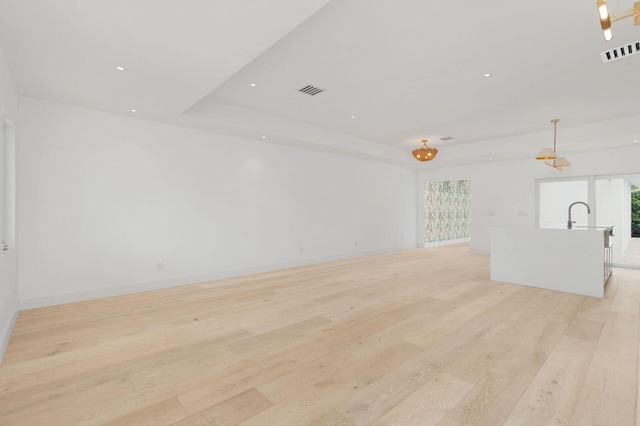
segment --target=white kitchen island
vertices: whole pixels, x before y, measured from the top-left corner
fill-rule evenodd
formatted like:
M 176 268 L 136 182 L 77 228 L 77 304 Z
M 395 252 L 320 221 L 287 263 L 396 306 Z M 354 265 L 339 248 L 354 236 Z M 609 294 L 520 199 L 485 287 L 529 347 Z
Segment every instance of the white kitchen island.
M 503 226 L 491 228 L 491 280 L 506 282 L 603 298 L 605 283 L 611 273 L 611 246 L 609 237 L 612 233 L 612 227 L 586 227 L 570 229 L 549 229 L 529 227 Z

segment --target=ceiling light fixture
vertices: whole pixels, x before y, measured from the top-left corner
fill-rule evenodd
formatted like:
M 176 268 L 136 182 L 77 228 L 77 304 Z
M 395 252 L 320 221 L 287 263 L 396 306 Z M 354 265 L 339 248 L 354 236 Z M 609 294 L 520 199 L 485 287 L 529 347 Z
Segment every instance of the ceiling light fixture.
M 554 142 L 553 149 L 549 148 L 544 148 L 540 151 L 536 157 L 536 160 L 544 160 L 546 164 L 554 168 L 562 171 L 563 168 L 571 165 L 567 159 L 563 157 L 558 157 L 556 151 L 556 131 L 557 123 L 561 120 L 557 119 L 554 119 L 550 121 L 554 126 Z M 548 161 L 552 159 L 552 162 Z
M 427 144 L 428 140 L 426 139 L 422 140 L 422 142 L 424 145 L 423 147 L 413 150 L 412 154 L 416 160 L 421 161 L 429 161 L 436 157 L 438 151 L 436 148 L 428 147 Z
M 353 115 L 352 114 L 351 119 L 355 119 L 356 117 L 357 116 Z
M 255 83 L 251 83 L 250 86 L 255 87 L 256 87 L 256 84 Z
M 613 37 L 611 27 L 611 23 L 627 18 L 634 17 L 634 26 L 640 26 L 640 1 L 636 2 L 633 7 L 616 14 L 611 15 L 609 12 L 607 2 L 606 0 L 597 0 L 597 6 L 599 18 L 605 41 L 610 41 Z
M 119 71 L 124 71 L 127 69 L 124 67 L 120 66 L 116 66 L 116 69 Z
M 130 112 L 135 113 L 138 111 L 135 109 L 130 109 Z
M 483 76 L 486 78 L 491 76 L 491 74 L 489 73 L 485 73 Z

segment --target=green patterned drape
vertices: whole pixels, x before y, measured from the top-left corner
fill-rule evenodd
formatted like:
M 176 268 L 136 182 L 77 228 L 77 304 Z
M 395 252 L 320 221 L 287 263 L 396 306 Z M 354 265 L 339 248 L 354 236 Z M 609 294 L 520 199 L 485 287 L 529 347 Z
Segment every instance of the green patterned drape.
M 426 243 L 440 242 L 468 238 L 470 234 L 470 190 L 471 182 L 467 180 L 455 181 L 429 182 L 425 184 L 425 221 L 424 230 Z

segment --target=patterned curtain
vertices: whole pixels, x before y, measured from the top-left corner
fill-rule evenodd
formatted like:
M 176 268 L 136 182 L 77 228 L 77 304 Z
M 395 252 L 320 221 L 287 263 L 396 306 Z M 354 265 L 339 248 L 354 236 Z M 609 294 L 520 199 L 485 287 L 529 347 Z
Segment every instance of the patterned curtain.
M 470 234 L 470 190 L 471 182 L 467 180 L 455 181 L 431 182 L 425 183 L 425 223 L 424 228 L 426 243 L 438 242 L 468 238 Z

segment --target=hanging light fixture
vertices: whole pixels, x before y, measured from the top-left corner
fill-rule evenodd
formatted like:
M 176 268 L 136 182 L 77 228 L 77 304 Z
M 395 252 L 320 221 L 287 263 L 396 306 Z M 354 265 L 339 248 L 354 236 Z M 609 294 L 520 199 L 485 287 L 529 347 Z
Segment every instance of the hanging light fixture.
M 634 17 L 634 26 L 640 26 L 640 1 L 635 3 L 633 7 L 616 14 L 610 15 L 606 0 L 597 0 L 597 5 L 599 18 L 605 41 L 610 41 L 613 37 L 611 27 L 611 23 L 627 18 Z
M 554 127 L 554 142 L 553 149 L 549 148 L 544 148 L 540 151 L 536 157 L 536 160 L 544 160 L 546 164 L 556 169 L 560 170 L 571 165 L 569 161 L 566 158 L 557 156 L 556 147 L 556 131 L 557 123 L 561 120 L 557 119 L 550 120 Z
M 422 140 L 422 142 L 424 145 L 423 147 L 413 150 L 412 153 L 415 159 L 419 161 L 429 161 L 436 157 L 438 151 L 436 148 L 428 147 L 427 144 L 428 140 L 426 139 Z

